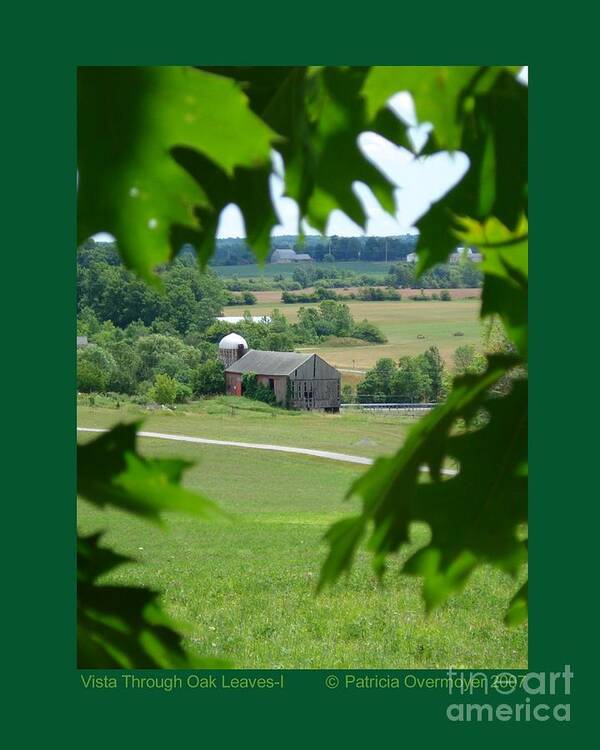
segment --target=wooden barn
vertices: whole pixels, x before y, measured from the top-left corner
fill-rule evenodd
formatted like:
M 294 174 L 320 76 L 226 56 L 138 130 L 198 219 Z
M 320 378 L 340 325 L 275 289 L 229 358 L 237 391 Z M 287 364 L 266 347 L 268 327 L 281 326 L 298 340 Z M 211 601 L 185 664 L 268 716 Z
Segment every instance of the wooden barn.
M 274 391 L 278 403 L 287 405 L 292 408 L 310 410 L 339 411 L 340 403 L 340 373 L 316 354 L 304 354 L 292 352 L 278 352 L 251 350 L 225 368 L 226 392 L 230 395 L 243 395 L 242 378 L 243 373 L 254 373 L 259 381 Z

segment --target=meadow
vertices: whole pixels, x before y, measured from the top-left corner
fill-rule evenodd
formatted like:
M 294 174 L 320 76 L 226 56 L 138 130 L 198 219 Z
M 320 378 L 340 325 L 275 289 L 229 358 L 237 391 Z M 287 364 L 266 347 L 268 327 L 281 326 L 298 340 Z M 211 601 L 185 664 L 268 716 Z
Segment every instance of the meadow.
M 231 515 L 231 520 L 207 523 L 175 514 L 168 519 L 167 530 L 117 511 L 101 512 L 80 501 L 77 522 L 84 533 L 106 528 L 106 542 L 144 564 L 130 564 L 110 575 L 112 583 L 144 584 L 162 589 L 169 614 L 188 624 L 186 645 L 199 654 L 228 658 L 238 668 L 417 668 L 421 667 L 522 668 L 527 664 L 527 627 L 506 628 L 501 617 L 515 584 L 497 570 L 481 569 L 463 592 L 433 614 L 425 617 L 418 580 L 397 575 L 397 564 L 392 565 L 382 588 L 373 577 L 368 554 L 362 551 L 350 576 L 331 589 L 315 596 L 315 586 L 326 550 L 322 536 L 333 521 L 359 508 L 356 499 L 344 500 L 350 486 L 365 467 L 306 456 L 140 438 L 140 451 L 147 456 L 182 457 L 195 463 L 185 476 L 186 485 L 209 496 Z M 222 398 L 151 414 L 143 421 L 145 430 L 328 449 L 369 456 L 392 452 L 401 444 L 412 422 L 398 416 L 294 414 L 238 399 Z M 128 403 L 119 409 L 79 406 L 78 425 L 104 428 L 120 419 L 135 419 L 148 412 Z M 427 541 L 427 528 L 414 527 L 413 548 Z M 94 436 L 79 434 L 82 442 Z
M 456 348 L 464 344 L 470 344 L 481 350 L 483 329 L 479 316 L 480 299 L 455 299 L 451 301 L 413 301 L 404 299 L 400 301 L 368 302 L 351 300 L 347 303 L 355 320 L 367 319 L 381 329 L 388 339 L 387 343 L 340 347 L 316 346 L 301 347 L 300 351 L 315 352 L 337 368 L 367 370 L 381 357 L 390 357 L 396 360 L 401 356 L 420 354 L 432 345 L 436 345 L 447 364 L 451 365 L 452 355 Z M 296 321 L 301 304 L 279 305 L 264 303 L 250 307 L 251 315 L 268 315 L 275 306 L 292 322 Z M 240 315 L 240 307 L 226 307 L 223 315 Z

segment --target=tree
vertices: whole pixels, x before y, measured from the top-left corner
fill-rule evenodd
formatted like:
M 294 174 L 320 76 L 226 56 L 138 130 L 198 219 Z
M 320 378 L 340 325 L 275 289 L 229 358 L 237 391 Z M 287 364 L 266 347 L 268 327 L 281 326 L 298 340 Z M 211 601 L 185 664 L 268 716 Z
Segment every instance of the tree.
M 193 392 L 197 395 L 201 396 L 218 394 L 225 392 L 225 384 L 224 365 L 218 360 L 209 360 L 198 367 L 193 377 Z
M 399 369 L 392 381 L 391 389 L 396 397 L 403 401 L 411 403 L 415 403 L 427 401 L 431 398 L 432 388 L 432 380 L 428 372 L 425 360 L 421 358 L 407 357 L 400 360 Z
M 422 360 L 423 368 L 430 380 L 430 386 L 427 398 L 433 402 L 441 401 L 444 390 L 443 384 L 444 380 L 444 363 L 437 346 L 431 346 L 422 356 Z
M 106 391 L 112 376 L 116 368 L 116 364 L 114 359 L 111 354 L 101 347 L 93 344 L 77 351 L 77 385 L 79 390 L 84 392 L 97 391 Z
M 364 379 L 357 385 L 357 393 L 361 401 L 385 402 L 389 396 L 393 395 L 393 387 L 394 379 L 397 374 L 397 368 L 394 362 L 391 358 L 381 358 L 376 363 L 375 367 L 367 372 Z
M 161 373 L 156 376 L 156 378 L 151 393 L 151 398 L 158 403 L 163 404 L 171 404 L 175 403 L 177 394 L 177 384 L 175 380 L 168 375 Z
M 486 367 L 486 359 L 482 354 L 478 353 L 473 345 L 462 345 L 455 350 L 453 357 L 454 370 L 457 375 L 472 374 L 478 374 L 484 372 Z
M 466 175 L 418 220 L 418 275 L 445 261 L 458 242 L 483 253 L 482 317 L 499 316 L 513 347 L 512 353 L 488 355 L 485 372 L 457 377 L 446 401 L 417 423 L 396 455 L 378 460 L 350 490 L 362 499 L 361 512 L 333 524 L 326 537 L 331 549 L 322 569 L 320 586 L 332 583 L 351 567 L 359 544 L 367 535 L 376 573 L 383 575 L 387 561 L 409 541 L 409 527 L 416 520 L 430 525 L 431 541 L 401 565 L 404 572 L 421 575 L 426 606 L 436 606 L 464 584 L 475 567 L 487 563 L 516 576 L 528 555 L 522 529 L 527 520 L 527 289 L 528 265 L 527 88 L 516 79 L 517 66 L 463 67 L 319 67 L 313 68 L 125 68 L 79 67 L 78 72 L 78 230 L 80 243 L 101 230 L 115 235 L 124 264 L 155 287 L 164 285 L 155 269 L 173 258 L 185 242 L 193 244 L 202 265 L 211 257 L 220 211 L 231 202 L 241 207 L 247 232 L 246 243 L 264 260 L 270 251 L 270 232 L 277 221 L 269 194 L 271 148 L 277 148 L 285 164 L 286 194 L 298 202 L 300 218 L 322 232 L 336 207 L 361 226 L 366 224 L 365 210 L 352 189 L 356 180 L 368 185 L 384 210 L 394 213 L 394 185 L 359 151 L 359 134 L 368 130 L 411 149 L 407 128 L 385 106 L 398 90 L 412 93 L 418 120 L 433 124 L 424 154 L 461 150 L 470 160 Z M 178 635 L 168 624 L 159 648 L 135 651 L 145 608 L 151 600 L 154 624 L 165 620 L 151 593 L 139 594 L 127 611 L 110 608 L 96 577 L 122 560 L 104 550 L 99 567 L 96 540 L 80 539 L 79 578 L 82 582 L 79 639 L 85 666 L 188 666 Z M 134 431 L 121 427 L 81 450 L 78 483 L 83 497 L 153 515 L 166 506 L 207 513 L 206 500 L 188 495 L 178 484 L 184 467 L 172 462 L 145 462 L 135 454 Z M 527 586 L 518 591 L 506 615 L 510 623 L 523 619 L 527 611 Z M 455 477 L 442 479 L 439 469 L 446 459 L 456 459 L 461 469 Z M 102 630 L 88 613 L 102 612 L 102 622 L 119 623 L 119 631 Z M 520 373 L 505 393 L 492 391 L 511 371 Z M 360 257 L 379 257 L 381 248 L 367 240 Z M 471 427 L 472 416 L 485 410 L 486 424 Z M 419 482 L 421 466 L 430 468 L 432 482 Z M 120 493 L 114 493 L 114 475 L 119 476 Z M 158 510 L 155 486 L 161 486 Z M 119 636 L 119 650 L 109 646 Z

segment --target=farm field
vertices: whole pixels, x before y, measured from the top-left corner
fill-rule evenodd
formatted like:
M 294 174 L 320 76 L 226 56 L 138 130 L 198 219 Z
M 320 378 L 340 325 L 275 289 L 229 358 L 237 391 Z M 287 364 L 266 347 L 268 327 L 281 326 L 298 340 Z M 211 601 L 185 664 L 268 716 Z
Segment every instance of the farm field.
M 256 264 L 228 266 L 209 266 L 217 275 L 223 278 L 229 278 L 237 276 L 239 278 L 262 277 L 271 278 L 278 275 L 289 276 L 291 277 L 295 268 L 304 265 L 312 267 L 318 264 L 306 263 L 268 263 L 263 266 Z M 341 271 L 345 270 L 360 273 L 385 276 L 394 263 L 379 261 L 350 261 L 346 262 L 327 264 L 327 268 L 334 268 Z
M 357 500 L 344 501 L 349 486 L 363 472 L 363 467 L 304 456 L 180 443 L 141 438 L 140 449 L 146 456 L 181 457 L 196 463 L 185 475 L 185 484 L 206 494 L 232 515 L 232 520 L 206 523 L 179 515 L 169 517 L 167 530 L 119 512 L 101 512 L 80 501 L 77 522 L 84 533 L 107 528 L 106 543 L 144 563 L 128 565 L 110 575 L 111 583 L 143 584 L 161 588 L 169 614 L 188 623 L 187 645 L 200 654 L 228 659 L 238 668 L 314 668 L 525 667 L 527 662 L 527 627 L 507 628 L 502 623 L 502 614 L 515 585 L 502 573 L 485 569 L 476 574 L 463 593 L 425 618 L 417 579 L 396 576 L 392 565 L 383 588 L 378 586 L 371 572 L 369 555 L 362 552 L 350 577 L 316 597 L 315 585 L 326 550 L 322 537 L 331 522 L 358 508 Z M 232 410 L 231 399 L 218 399 L 212 408 L 206 403 L 170 413 L 153 414 L 144 423 L 144 429 L 238 440 L 258 439 L 257 430 L 261 429 L 261 442 L 281 440 L 289 445 L 321 446 L 368 456 L 398 447 L 410 423 L 398 417 L 378 417 L 365 414 L 334 416 L 336 441 L 324 435 L 324 419 L 331 425 L 331 415 L 272 416 L 269 406 L 256 413 L 242 407 L 229 421 L 221 409 Z M 136 418 L 142 411 L 135 406 L 116 409 L 79 407 L 79 426 L 106 426 L 120 418 Z M 414 527 L 414 545 L 420 545 L 428 538 L 426 528 Z M 78 438 L 85 442 L 94 436 L 83 434 Z
M 478 317 L 480 304 L 479 300 L 469 299 L 458 299 L 449 302 L 435 301 L 412 301 L 408 300 L 379 302 L 349 301 L 348 305 L 355 320 L 359 321 L 366 318 L 380 328 L 389 340 L 386 344 L 368 344 L 348 347 L 306 346 L 299 350 L 318 354 L 331 364 L 339 368 L 365 370 L 373 366 L 380 357 L 390 357 L 397 360 L 400 356 L 420 354 L 430 346 L 436 345 L 447 364 L 451 364 L 452 354 L 458 346 L 469 343 L 481 349 L 483 327 Z M 278 309 L 293 322 L 297 319 L 299 308 L 304 305 L 279 305 Z M 252 315 L 268 315 L 273 308 L 273 304 L 258 304 L 250 307 Z M 240 307 L 225 307 L 223 315 L 240 315 Z M 463 336 L 454 336 L 458 332 L 462 332 Z
M 378 413 L 328 414 L 287 411 L 244 398 L 222 396 L 190 404 L 178 405 L 171 411 L 149 411 L 133 404 L 123 404 L 119 409 L 78 405 L 78 425 L 82 427 L 109 427 L 119 421 L 132 421 L 143 418 L 143 430 L 242 442 L 253 442 L 327 450 L 370 457 L 393 452 L 401 445 L 414 419 Z M 82 396 L 80 401 L 85 402 L 87 397 Z
M 259 304 L 281 304 L 281 291 L 277 290 L 270 290 L 268 291 L 255 291 L 253 292 Z M 447 290 L 453 299 L 475 298 L 479 298 L 481 294 L 481 288 L 459 288 Z M 342 297 L 349 297 L 352 293 L 357 294 L 361 289 L 361 287 L 335 288 L 336 293 Z M 410 296 L 419 294 L 421 290 L 401 289 L 400 292 L 407 300 Z M 440 289 L 424 289 L 423 292 L 429 295 L 440 292 Z M 308 287 L 303 289 L 303 293 L 310 293 L 314 291 L 315 287 Z

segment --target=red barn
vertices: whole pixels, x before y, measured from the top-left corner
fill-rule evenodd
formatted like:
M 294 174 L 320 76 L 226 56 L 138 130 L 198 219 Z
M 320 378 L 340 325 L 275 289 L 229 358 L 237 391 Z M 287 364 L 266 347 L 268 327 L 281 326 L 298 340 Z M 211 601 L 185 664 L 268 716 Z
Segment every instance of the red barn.
M 247 373 L 255 373 L 258 381 L 274 391 L 277 403 L 298 409 L 312 410 L 339 411 L 340 403 L 340 373 L 316 354 L 304 354 L 292 352 L 277 352 L 250 350 L 243 356 L 225 368 L 226 392 L 230 395 L 243 395 L 242 374 Z

